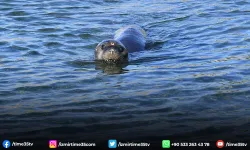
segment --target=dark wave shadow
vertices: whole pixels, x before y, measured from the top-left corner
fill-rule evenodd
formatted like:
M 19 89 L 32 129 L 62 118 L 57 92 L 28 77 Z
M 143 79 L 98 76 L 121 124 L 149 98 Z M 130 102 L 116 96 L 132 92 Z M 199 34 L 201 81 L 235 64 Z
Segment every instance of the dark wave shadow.
M 157 41 L 150 39 L 149 39 L 146 41 L 145 50 L 160 49 L 164 46 L 165 42 L 166 41 Z
M 69 65 L 76 68 L 93 68 L 94 66 L 95 70 L 100 70 L 104 73 L 109 75 L 116 74 L 122 74 L 128 71 L 129 70 L 124 69 L 127 65 L 128 67 L 128 62 L 121 64 L 108 64 L 101 61 L 91 61 L 77 60 L 73 60 L 75 61 L 71 61 L 65 62 Z
M 94 65 L 94 61 L 87 61 L 76 59 L 78 60 L 69 61 L 65 63 L 73 67 L 80 68 L 88 66 L 90 66 Z
M 29 51 L 22 56 L 45 56 L 37 51 L 33 50 L 32 50 L 30 51 Z
M 95 65 L 96 63 L 96 65 L 95 69 L 98 70 L 102 70 L 103 72 L 104 73 L 109 75 L 118 74 L 122 74 L 127 72 L 129 70 L 124 69 L 127 65 L 128 67 L 128 61 L 127 63 L 119 64 L 107 64 L 103 62 L 96 61 Z

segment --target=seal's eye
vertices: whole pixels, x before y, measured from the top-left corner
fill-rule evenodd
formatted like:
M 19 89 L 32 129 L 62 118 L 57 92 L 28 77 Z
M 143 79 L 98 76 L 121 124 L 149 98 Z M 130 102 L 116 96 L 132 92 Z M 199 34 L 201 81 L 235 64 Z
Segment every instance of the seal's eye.
M 103 43 L 101 46 L 101 49 L 104 49 L 105 45 Z
M 123 52 L 124 50 L 124 48 L 122 47 L 120 47 L 118 48 L 119 52 Z

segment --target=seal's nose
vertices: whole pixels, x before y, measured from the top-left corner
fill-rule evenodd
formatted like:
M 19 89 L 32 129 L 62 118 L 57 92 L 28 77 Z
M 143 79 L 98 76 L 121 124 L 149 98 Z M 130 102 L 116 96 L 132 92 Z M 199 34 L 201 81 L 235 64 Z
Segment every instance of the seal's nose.
M 112 54 L 114 54 L 115 50 L 113 49 L 112 48 L 109 52 Z

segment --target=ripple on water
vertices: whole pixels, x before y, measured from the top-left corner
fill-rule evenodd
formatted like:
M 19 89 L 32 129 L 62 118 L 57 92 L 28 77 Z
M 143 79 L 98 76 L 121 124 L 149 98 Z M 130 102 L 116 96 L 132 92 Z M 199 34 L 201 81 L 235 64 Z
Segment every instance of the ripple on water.
M 25 17 L 21 17 L 19 16 L 17 17 L 12 18 L 17 21 L 24 22 L 30 22 L 38 18 L 29 17 L 31 16 Z
M 38 52 L 39 51 L 32 50 L 26 53 L 22 55 L 24 56 L 40 56 L 44 55 Z
M 78 53 L 73 51 L 70 49 L 68 50 L 60 50 L 60 54 L 61 53 L 65 56 L 64 54 L 68 54 L 69 56 L 78 55 Z
M 7 47 L 13 51 L 25 51 L 29 50 L 29 48 L 22 46 L 14 45 L 10 45 L 12 46 Z
M 56 32 L 63 31 L 62 29 L 58 28 L 42 28 L 37 30 L 39 31 L 37 32 L 46 33 L 52 33 Z
M 11 72 L 22 71 L 26 69 L 24 68 L 22 68 L 18 67 L 20 68 L 14 67 L 5 67 L 1 68 L 3 71 L 7 72 Z
M 23 11 L 13 11 L 7 14 L 9 16 L 24 16 L 29 15 L 27 12 Z
M 73 67 L 80 68 L 82 68 L 90 66 L 94 66 L 95 64 L 95 62 L 93 61 L 87 61 L 81 60 L 77 59 L 79 60 L 68 61 L 65 63 Z
M 38 86 L 24 86 L 15 88 L 15 92 L 16 90 L 17 92 L 20 91 L 32 91 L 30 92 L 34 91 L 32 92 L 37 91 L 42 91 L 50 89 L 53 89 L 53 87 L 49 85 L 40 85 Z
M 0 27 L 0 32 L 8 31 L 8 29 L 6 28 Z M 1 42 L 1 41 L 0 40 L 0 42 Z
M 79 35 L 77 35 L 83 39 L 89 39 L 89 38 L 93 37 L 93 35 L 89 33 L 84 33 Z
M 0 41 L 0 46 L 4 46 L 10 44 L 6 41 Z
M 45 41 L 44 46 L 49 47 L 59 47 L 63 46 L 63 44 L 59 42 L 46 42 Z
M 67 38 L 69 38 L 67 37 L 77 38 L 77 35 L 76 35 L 72 33 L 64 33 L 63 36 Z

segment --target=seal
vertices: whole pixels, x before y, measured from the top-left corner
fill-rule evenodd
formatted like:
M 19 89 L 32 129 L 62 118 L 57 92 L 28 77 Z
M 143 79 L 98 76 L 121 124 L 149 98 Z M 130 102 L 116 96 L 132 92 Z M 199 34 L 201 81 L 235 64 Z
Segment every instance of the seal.
M 135 25 L 131 25 L 122 28 L 116 31 L 113 39 L 104 40 L 97 45 L 95 51 L 95 59 L 110 63 L 123 63 L 128 61 L 128 54 L 133 52 L 140 51 L 144 50 L 146 41 L 145 42 L 146 32 L 140 27 Z

